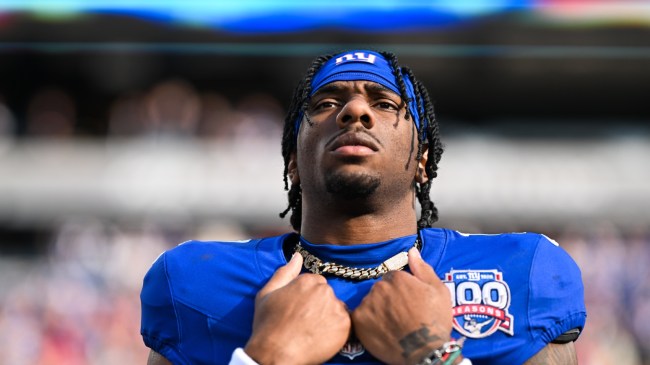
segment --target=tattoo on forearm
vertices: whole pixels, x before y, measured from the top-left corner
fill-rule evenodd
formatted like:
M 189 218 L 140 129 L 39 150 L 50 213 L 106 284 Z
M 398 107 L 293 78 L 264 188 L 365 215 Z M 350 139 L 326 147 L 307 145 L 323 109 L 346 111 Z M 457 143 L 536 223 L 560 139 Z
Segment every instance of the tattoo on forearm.
M 439 336 L 430 333 L 428 327 L 422 326 L 421 328 L 415 331 L 408 334 L 403 338 L 399 342 L 401 347 L 403 351 L 402 354 L 403 358 L 409 358 L 415 351 L 419 350 L 433 342 L 436 342 L 442 340 Z

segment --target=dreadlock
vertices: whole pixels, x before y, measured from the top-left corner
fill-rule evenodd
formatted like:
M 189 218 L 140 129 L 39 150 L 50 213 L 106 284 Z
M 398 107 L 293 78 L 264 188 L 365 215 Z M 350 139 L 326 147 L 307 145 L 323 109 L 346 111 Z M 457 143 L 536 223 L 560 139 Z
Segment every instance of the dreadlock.
M 421 216 L 418 222 L 418 229 L 430 227 L 438 220 L 438 211 L 430 197 L 430 192 L 432 181 L 437 176 L 438 164 L 443 152 L 438 123 L 435 118 L 434 109 L 427 90 L 421 82 L 415 78 L 412 71 L 407 67 L 400 66 L 395 55 L 389 52 L 379 52 L 390 64 L 400 90 L 401 98 L 407 106 L 412 101 L 408 96 L 403 74 L 407 74 L 413 85 L 416 104 L 422 127 L 418 130 L 418 147 L 416 159 L 421 160 L 425 149 L 427 149 L 427 159 L 425 170 L 428 177 L 427 182 L 415 186 L 417 197 L 421 207 Z M 334 56 L 334 54 L 320 56 L 315 59 L 307 71 L 305 76 L 297 85 L 287 114 L 285 118 L 282 143 L 282 153 L 284 160 L 284 168 L 283 177 L 285 191 L 288 191 L 288 207 L 279 215 L 282 219 L 291 211 L 290 222 L 295 231 L 299 232 L 301 227 L 302 205 L 302 192 L 300 184 L 292 184 L 289 189 L 288 172 L 288 166 L 292 152 L 296 150 L 297 132 L 295 128 L 295 122 L 299 117 L 304 116 L 308 124 L 312 124 L 306 112 L 309 102 L 312 79 L 324 64 Z M 411 114 L 407 107 L 405 119 L 410 120 Z

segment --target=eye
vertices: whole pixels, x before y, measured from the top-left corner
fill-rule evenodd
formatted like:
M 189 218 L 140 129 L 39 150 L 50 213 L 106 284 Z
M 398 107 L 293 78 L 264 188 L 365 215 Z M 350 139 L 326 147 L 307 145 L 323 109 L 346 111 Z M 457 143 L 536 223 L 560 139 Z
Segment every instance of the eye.
M 313 108 L 313 110 L 322 110 L 326 109 L 335 108 L 339 106 L 339 103 L 335 101 L 330 99 L 325 99 L 327 100 L 322 100 L 315 104 Z
M 391 101 L 381 100 L 376 103 L 375 106 L 376 107 L 380 109 L 391 110 L 398 110 L 399 108 L 399 106 L 395 103 Z

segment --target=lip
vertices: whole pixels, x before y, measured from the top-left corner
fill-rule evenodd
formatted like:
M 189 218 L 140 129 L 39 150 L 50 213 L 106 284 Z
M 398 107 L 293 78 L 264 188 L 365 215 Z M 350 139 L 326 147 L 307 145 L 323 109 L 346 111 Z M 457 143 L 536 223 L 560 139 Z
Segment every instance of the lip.
M 350 153 L 354 154 L 361 153 L 361 154 L 368 153 L 373 153 L 379 151 L 379 146 L 372 136 L 362 133 L 346 133 L 337 137 L 330 142 L 329 150 L 332 152 Z

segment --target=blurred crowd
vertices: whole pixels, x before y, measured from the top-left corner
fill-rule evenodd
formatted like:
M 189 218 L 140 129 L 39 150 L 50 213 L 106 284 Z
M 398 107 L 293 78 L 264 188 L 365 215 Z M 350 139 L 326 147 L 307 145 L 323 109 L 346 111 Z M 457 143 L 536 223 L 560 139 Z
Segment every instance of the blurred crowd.
M 142 227 L 135 233 L 91 221 L 64 223 L 50 243 L 48 254 L 21 265 L 11 264 L 9 256 L 4 258 L 0 275 L 15 278 L 4 282 L 5 289 L 0 300 L 0 364 L 68 364 L 72 365 L 91 364 L 146 364 L 147 352 L 142 348 L 137 329 L 139 321 L 138 291 L 144 271 L 162 250 L 165 241 L 157 231 Z
M 72 94 L 60 87 L 47 87 L 36 91 L 29 100 L 25 110 L 13 110 L 0 94 L 0 145 L 18 138 L 44 138 L 63 139 L 76 137 L 141 138 L 176 138 L 199 137 L 205 139 L 223 139 L 260 137 L 281 138 L 285 108 L 275 97 L 267 93 L 251 93 L 233 100 L 216 91 L 200 91 L 184 79 L 173 78 L 161 81 L 142 91 L 130 91 L 116 96 L 107 109 L 103 111 L 100 122 L 79 114 L 79 108 Z M 98 124 L 90 134 L 85 126 L 89 124 Z
M 0 365 L 72 365 L 145 364 L 148 353 L 139 336 L 139 292 L 143 277 L 150 265 L 161 252 L 187 239 L 240 239 L 263 233 L 250 231 L 235 222 L 209 222 L 201 226 L 176 226 L 172 229 L 161 223 L 128 224 L 90 218 L 68 220 L 55 228 L 46 243 L 46 254 L 24 257 L 0 256 Z M 572 255 L 582 269 L 585 284 L 588 313 L 587 327 L 576 345 L 581 365 L 650 365 L 650 235 L 650 226 L 624 230 L 606 222 L 595 222 L 592 227 L 564 227 L 549 233 Z M 217 92 L 199 91 L 183 79 L 169 79 L 143 90 L 120 95 L 111 102 L 103 122 L 106 139 L 133 138 L 156 139 L 179 138 L 198 138 L 207 140 L 265 138 L 280 141 L 284 114 L 283 105 L 271 95 L 260 93 L 246 95 L 235 101 Z M 85 136 L 80 127 L 78 108 L 72 95 L 59 88 L 46 88 L 36 92 L 22 111 L 13 110 L 0 95 L 0 151 L 18 140 L 32 138 L 68 139 Z
M 585 331 L 576 344 L 580 363 L 588 365 L 615 364 L 650 364 L 650 328 L 648 320 L 650 313 L 650 266 L 650 229 L 644 227 L 622 230 L 606 222 L 594 222 L 593 228 L 568 228 L 557 237 L 560 243 L 575 259 L 582 271 L 588 315 Z

